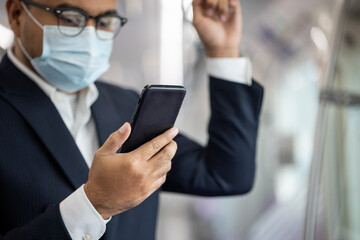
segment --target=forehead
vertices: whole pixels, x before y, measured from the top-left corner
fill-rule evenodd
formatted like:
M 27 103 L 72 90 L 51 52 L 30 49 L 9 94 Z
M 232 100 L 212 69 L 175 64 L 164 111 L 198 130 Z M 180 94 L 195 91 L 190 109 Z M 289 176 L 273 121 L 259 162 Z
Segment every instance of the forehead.
M 87 12 L 89 14 L 93 16 L 95 16 L 101 14 L 105 12 L 116 10 L 116 0 L 34 0 L 32 1 L 37 2 L 53 8 L 61 6 L 65 6 L 78 8 L 83 10 Z

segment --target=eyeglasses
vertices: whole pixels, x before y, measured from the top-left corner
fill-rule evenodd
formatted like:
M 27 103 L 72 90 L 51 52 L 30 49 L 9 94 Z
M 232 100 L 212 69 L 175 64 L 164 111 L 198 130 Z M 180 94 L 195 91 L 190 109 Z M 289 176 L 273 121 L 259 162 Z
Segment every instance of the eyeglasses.
M 105 40 L 111 40 L 115 38 L 120 31 L 121 28 L 126 24 L 128 20 L 126 18 L 122 17 L 115 13 L 108 13 L 102 14 L 98 16 L 91 16 L 85 12 L 79 9 L 73 8 L 51 8 L 38 3 L 26 0 L 19 0 L 27 4 L 32 5 L 39 8 L 55 14 L 58 21 L 58 28 L 61 33 L 66 36 L 73 37 L 77 36 L 84 30 L 89 19 L 95 19 L 96 23 L 96 33 L 99 38 Z

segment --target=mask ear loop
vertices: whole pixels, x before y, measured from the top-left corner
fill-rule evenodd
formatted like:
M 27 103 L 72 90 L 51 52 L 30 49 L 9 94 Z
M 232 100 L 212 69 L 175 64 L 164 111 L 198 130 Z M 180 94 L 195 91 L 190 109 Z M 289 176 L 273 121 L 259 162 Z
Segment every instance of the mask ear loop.
M 17 41 L 22 51 L 28 60 L 31 61 L 32 59 L 30 55 L 29 55 L 22 42 L 20 38 L 17 38 Z
M 32 20 L 35 24 L 43 30 L 44 30 L 43 26 L 32 14 L 27 7 L 22 1 L 21 4 L 24 9 L 26 13 Z
M 32 20 L 35 24 L 43 30 L 44 30 L 43 26 L 32 14 L 27 7 L 22 1 L 21 4 L 26 13 Z M 32 59 L 30 55 L 29 55 L 22 42 L 20 38 L 17 38 L 17 41 L 22 51 L 28 60 L 31 61 Z

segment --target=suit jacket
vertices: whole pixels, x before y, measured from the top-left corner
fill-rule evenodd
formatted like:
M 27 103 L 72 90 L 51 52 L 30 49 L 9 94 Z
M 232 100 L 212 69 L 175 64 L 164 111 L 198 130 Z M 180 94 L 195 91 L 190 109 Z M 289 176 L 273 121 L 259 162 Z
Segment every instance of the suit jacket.
M 87 181 L 89 170 L 74 140 L 52 102 L 37 85 L 14 66 L 6 55 L 0 65 L 0 239 L 71 239 L 60 216 L 59 203 Z M 209 140 L 206 148 L 180 134 L 175 140 L 178 144 L 178 150 L 165 184 L 140 205 L 112 218 L 102 239 L 110 240 L 117 239 L 126 240 L 155 239 L 155 233 L 159 194 L 159 190 L 206 196 L 219 196 L 241 194 L 248 192 L 252 187 L 254 179 L 256 142 L 258 125 L 258 119 L 262 101 L 263 88 L 255 82 L 248 86 L 210 77 L 211 115 L 209 126 Z M 125 122 L 130 120 L 138 100 L 138 94 L 132 91 L 104 83 L 98 82 L 99 97 L 92 107 L 92 111 L 95 121 L 100 145 L 102 145 L 109 135 Z

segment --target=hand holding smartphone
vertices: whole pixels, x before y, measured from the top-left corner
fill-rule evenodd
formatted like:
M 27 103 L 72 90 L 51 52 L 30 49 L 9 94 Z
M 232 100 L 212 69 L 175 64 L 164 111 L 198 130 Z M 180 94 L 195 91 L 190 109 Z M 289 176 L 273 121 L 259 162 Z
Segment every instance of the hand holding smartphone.
M 138 105 L 136 109 L 131 122 L 132 130 L 131 134 L 127 141 L 123 145 L 120 151 L 123 153 L 130 152 L 136 149 L 145 143 L 151 140 L 164 132 L 174 126 L 177 117 L 187 90 L 183 86 L 161 85 L 146 85 L 144 88 L 139 99 Z

